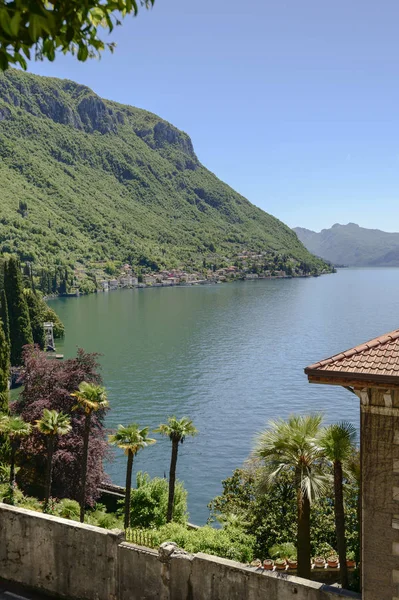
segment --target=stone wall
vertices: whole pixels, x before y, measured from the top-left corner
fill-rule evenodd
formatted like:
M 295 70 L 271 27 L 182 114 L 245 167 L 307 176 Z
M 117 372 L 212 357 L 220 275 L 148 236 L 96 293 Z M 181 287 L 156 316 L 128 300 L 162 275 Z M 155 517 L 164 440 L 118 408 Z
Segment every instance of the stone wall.
M 362 509 L 363 513 L 362 552 L 363 560 L 362 587 L 364 600 L 397 600 L 399 596 L 399 392 L 370 388 L 357 393 L 361 400 L 361 456 L 362 478 Z
M 0 504 L 0 577 L 59 597 L 74 600 L 289 600 L 295 595 L 296 600 L 337 600 L 350 597 L 359 598 L 356 594 L 344 593 L 335 588 L 284 574 L 257 572 L 239 563 L 203 554 L 191 555 L 178 549 L 175 544 L 162 544 L 159 552 L 124 542 L 118 533 L 22 509 Z

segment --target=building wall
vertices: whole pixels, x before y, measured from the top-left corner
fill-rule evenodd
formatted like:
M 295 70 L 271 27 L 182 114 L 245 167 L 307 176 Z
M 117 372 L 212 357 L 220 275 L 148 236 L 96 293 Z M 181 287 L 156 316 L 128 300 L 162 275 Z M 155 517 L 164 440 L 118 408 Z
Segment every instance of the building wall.
M 362 587 L 364 600 L 399 600 L 399 392 L 374 389 L 368 389 L 358 393 L 361 400 L 361 430 L 363 526 L 362 531 Z
M 337 600 L 350 597 L 359 598 L 356 594 L 343 593 L 326 585 L 278 573 L 258 573 L 239 563 L 203 554 L 191 555 L 178 549 L 175 544 L 163 544 L 158 552 L 121 541 L 120 533 L 106 530 L 22 509 L 0 504 L 0 577 L 70 600 L 269 600 L 290 600 L 295 596 L 296 600 Z

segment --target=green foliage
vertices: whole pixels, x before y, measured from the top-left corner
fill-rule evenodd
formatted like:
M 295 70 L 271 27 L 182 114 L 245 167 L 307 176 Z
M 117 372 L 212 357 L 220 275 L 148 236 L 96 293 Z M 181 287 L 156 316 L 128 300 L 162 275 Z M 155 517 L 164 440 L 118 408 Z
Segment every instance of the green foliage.
M 8 412 L 8 384 L 10 373 L 10 348 L 3 328 L 3 324 L 0 317 L 0 412 Z
M 10 340 L 9 319 L 8 312 L 7 299 L 4 287 L 4 280 L 2 285 L 0 285 L 0 320 L 1 320 L 5 336 L 8 345 L 10 345 Z M 3 281 L 4 279 L 4 273 L 3 275 Z M 3 268 L 4 270 L 4 263 Z
M 78 502 L 74 500 L 65 498 L 61 500 L 57 505 L 56 510 L 57 515 L 63 518 L 79 521 L 80 511 L 80 507 Z
M 275 559 L 286 559 L 290 558 L 291 559 L 296 560 L 297 556 L 297 551 L 294 543 L 290 542 L 286 542 L 284 543 L 276 544 L 272 546 L 269 550 L 269 554 L 270 558 Z
M 5 264 L 4 273 L 4 287 L 6 295 L 8 311 L 10 332 L 11 352 L 10 357 L 12 366 L 17 366 L 21 364 L 22 360 L 22 347 L 27 344 L 31 344 L 33 339 L 27 302 L 23 291 L 22 278 L 19 262 L 11 257 Z
M 99 55 L 106 47 L 113 52 L 115 45 L 111 42 L 104 42 L 99 35 L 113 30 L 114 26 L 120 24 L 122 18 L 129 14 L 137 15 L 139 3 L 137 0 L 59 0 L 47 3 L 43 0 L 11 2 L 7 0 L 1 4 L 0 17 L 0 70 L 6 70 L 10 64 L 18 65 L 26 70 L 27 66 L 26 59 L 32 58 L 54 60 L 57 52 L 72 53 L 80 62 Z M 140 4 L 149 7 L 155 0 L 142 0 Z
M 281 473 L 275 484 L 264 493 L 259 493 L 258 474 L 256 469 L 250 469 L 238 469 L 233 472 L 232 476 L 223 481 L 223 493 L 212 501 L 209 505 L 212 520 L 231 515 L 238 515 L 244 532 L 254 536 L 254 555 L 266 557 L 271 547 L 277 544 L 296 543 L 297 499 L 293 473 Z M 325 495 L 312 503 L 311 512 L 311 550 L 313 556 L 320 554 L 322 547 L 327 544 L 331 548 L 337 548 L 334 515 L 334 490 L 330 483 Z M 359 548 L 357 504 L 359 489 L 355 482 L 347 482 L 344 488 L 344 493 L 346 520 L 346 535 L 348 550 L 357 553 Z
M 291 230 L 278 220 L 254 206 L 207 170 L 197 159 L 189 137 L 157 116 L 143 110 L 103 100 L 86 87 L 66 80 L 43 78 L 12 69 L 0 76 L 0 175 L 2 183 L 2 209 L 0 219 L 0 252 L 18 255 L 22 262 L 32 261 L 37 284 L 46 294 L 59 293 L 61 280 L 71 287 L 71 277 L 76 276 L 75 285 L 85 292 L 95 289 L 94 280 L 87 277 L 90 272 L 100 277 L 107 263 L 128 262 L 136 269 L 185 267 L 189 270 L 202 269 L 203 263 L 217 265 L 246 250 L 275 252 L 279 255 L 291 256 L 313 269 L 323 269 L 325 264 L 308 253 Z M 30 208 L 24 217 L 18 211 L 21 198 Z
M 43 299 L 40 300 L 42 307 L 42 315 L 41 313 L 42 322 L 51 322 L 54 324 L 53 333 L 55 338 L 60 338 L 64 336 L 65 330 L 64 324 L 62 322 L 59 317 L 52 308 L 47 305 Z
M 25 289 L 25 296 L 28 307 L 30 324 L 32 332 L 33 342 L 38 345 L 40 349 L 44 349 L 45 343 L 45 337 L 43 325 L 44 322 L 43 317 L 43 310 L 41 302 L 37 295 L 33 291 L 29 289 Z
M 168 483 L 166 479 L 156 477 L 151 479 L 147 473 L 138 472 L 136 480 L 137 488 L 132 490 L 131 501 L 131 526 L 134 528 L 147 528 L 160 527 L 166 523 L 166 519 L 168 499 Z M 187 493 L 181 482 L 177 482 L 175 487 L 174 510 L 174 520 L 179 523 L 183 524 L 187 522 Z
M 246 563 L 250 562 L 253 558 L 253 546 L 254 540 L 253 536 L 247 535 L 237 528 L 215 529 L 209 526 L 201 527 L 197 529 L 188 529 L 185 525 L 175 522 L 163 525 L 157 529 L 146 530 L 132 529 L 127 531 L 127 540 L 136 543 L 156 548 L 162 543 L 168 541 L 173 541 L 180 547 L 191 553 L 196 553 L 200 552 Z

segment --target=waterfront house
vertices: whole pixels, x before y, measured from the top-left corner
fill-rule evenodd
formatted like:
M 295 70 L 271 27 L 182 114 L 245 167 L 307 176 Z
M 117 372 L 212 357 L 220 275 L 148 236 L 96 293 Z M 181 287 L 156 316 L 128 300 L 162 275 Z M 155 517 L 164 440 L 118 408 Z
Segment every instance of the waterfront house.
M 119 287 L 119 283 L 117 279 L 113 279 L 109 280 L 109 289 L 113 290 L 118 288 Z
M 361 559 L 362 600 L 397 600 L 399 596 L 399 329 L 311 365 L 304 370 L 310 383 L 342 386 L 351 392 L 348 396 L 348 402 L 360 402 L 361 495 L 362 511 Z
M 103 291 L 108 291 L 109 287 L 108 281 L 104 280 L 99 282 L 100 285 L 100 289 Z

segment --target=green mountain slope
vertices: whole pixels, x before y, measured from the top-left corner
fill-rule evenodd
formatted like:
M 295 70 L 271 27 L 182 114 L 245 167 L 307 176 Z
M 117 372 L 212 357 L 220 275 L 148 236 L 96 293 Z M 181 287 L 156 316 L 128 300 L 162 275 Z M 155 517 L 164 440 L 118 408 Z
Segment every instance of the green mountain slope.
M 42 266 L 56 262 L 73 266 L 80 263 L 85 266 L 100 260 L 121 260 L 156 268 L 177 266 L 198 267 L 204 259 L 219 262 L 244 250 L 270 250 L 291 256 L 318 268 L 325 266 L 304 248 L 293 231 L 278 220 L 252 205 L 199 163 L 188 136 L 157 116 L 143 110 L 101 99 L 86 87 L 67 80 L 44 78 L 11 70 L 0 76 L 0 251 L 19 254 L 21 258 Z
M 374 229 L 367 229 L 353 223 L 345 225 L 335 224 L 329 229 L 324 229 L 319 233 L 300 227 L 294 229 L 299 238 L 309 251 L 335 264 L 350 266 L 399 266 L 399 233 L 389 233 Z

